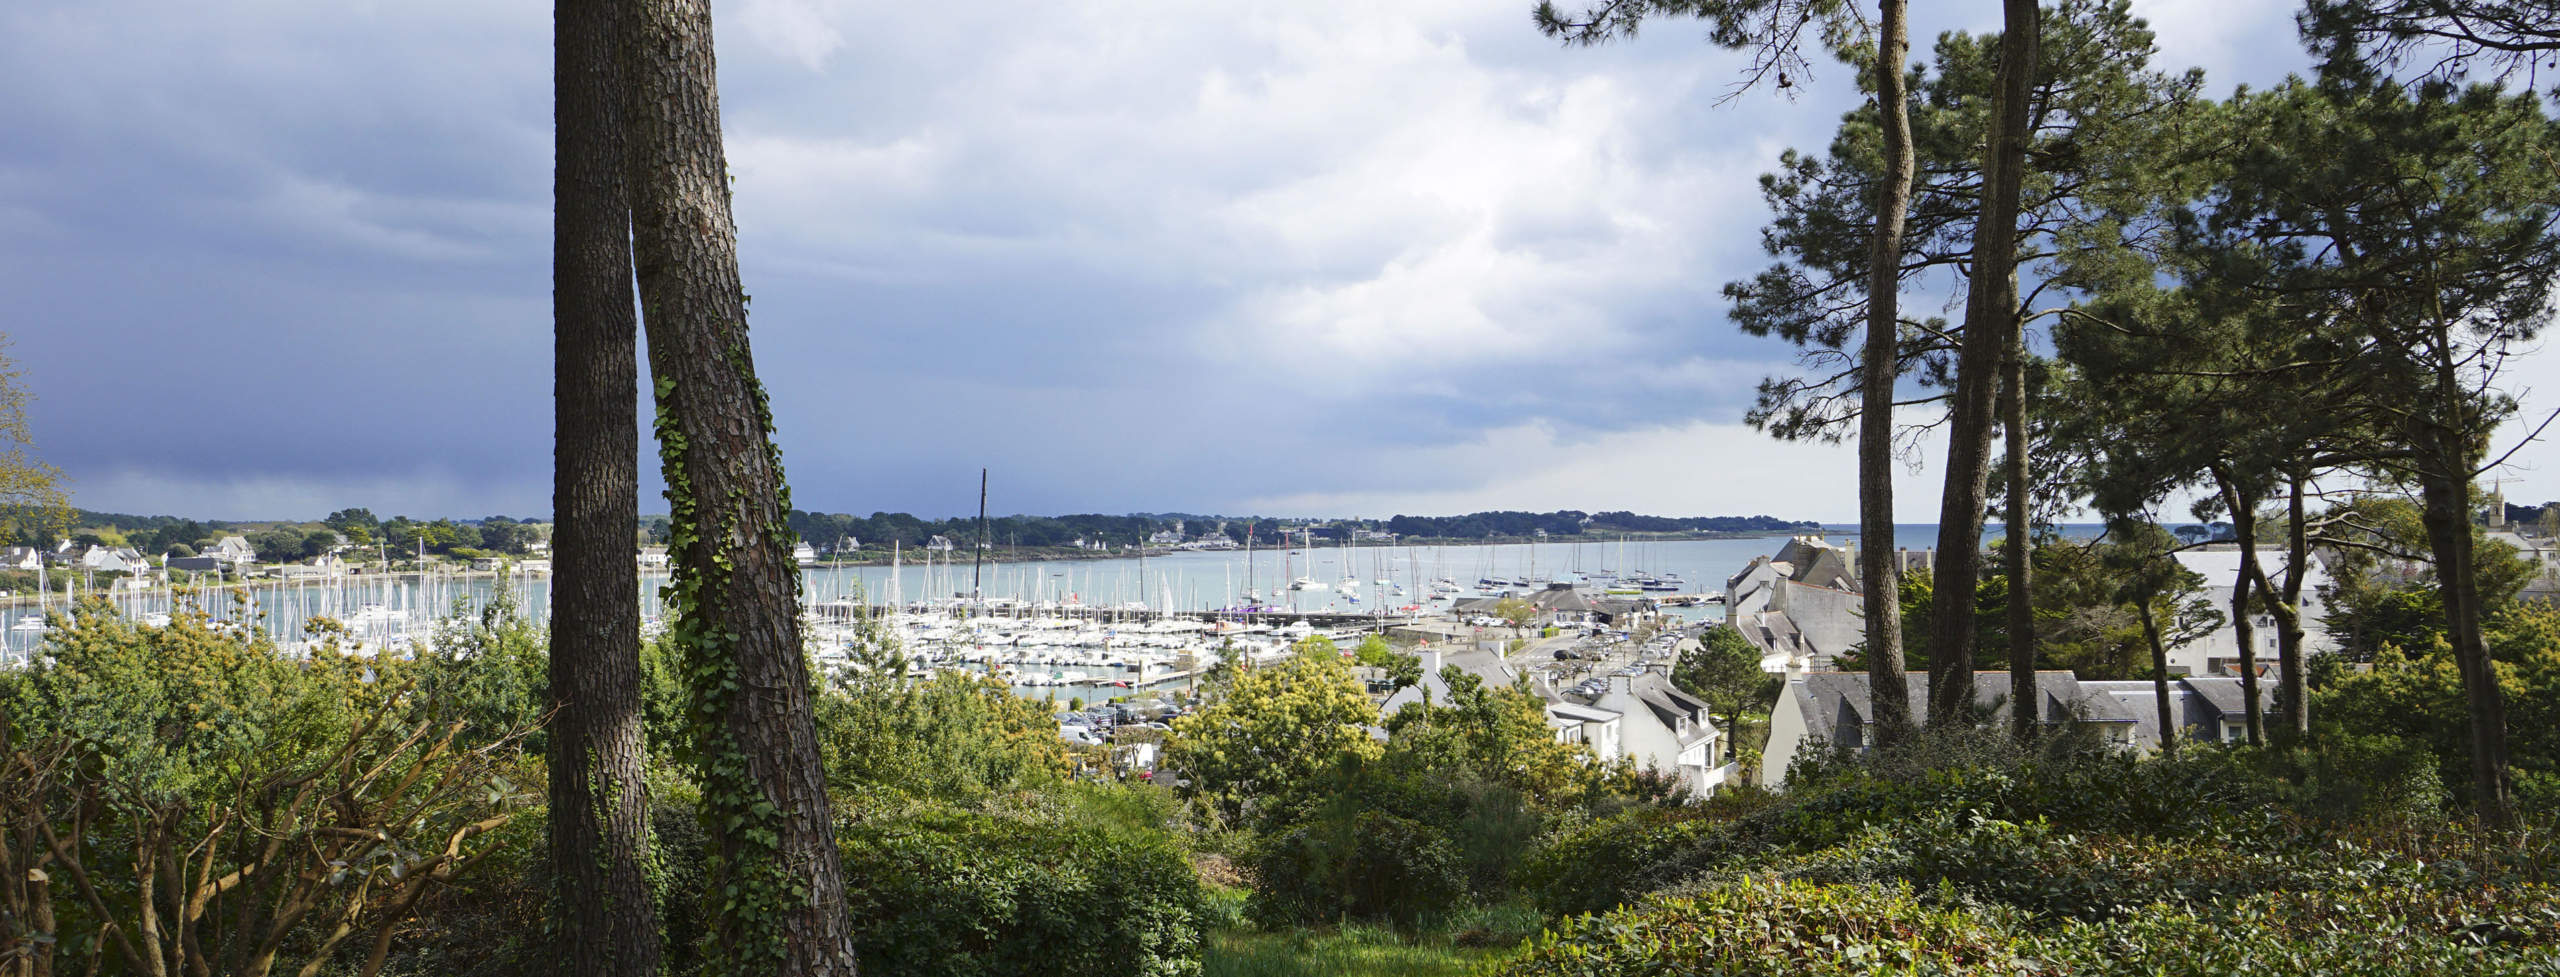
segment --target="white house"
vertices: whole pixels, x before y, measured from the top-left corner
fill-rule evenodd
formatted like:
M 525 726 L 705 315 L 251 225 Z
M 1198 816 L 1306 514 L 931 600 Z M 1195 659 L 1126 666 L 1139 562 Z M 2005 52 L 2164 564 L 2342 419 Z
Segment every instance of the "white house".
M 2516 532 L 2492 528 L 2485 536 L 2489 540 L 2505 543 L 2515 548 L 2518 558 L 2534 566 L 2537 575 L 2528 581 L 2520 595 L 2523 599 L 2550 602 L 2560 598 L 2560 539 L 2544 536 L 2529 536 Z
M 1548 725 L 1559 743 L 1583 743 L 1604 759 L 1622 755 L 1621 714 L 1567 701 L 1550 702 L 1547 708 Z
M 256 557 L 255 550 L 246 542 L 245 538 L 237 535 L 230 535 L 223 538 L 199 555 L 214 559 L 224 564 L 235 565 L 254 562 Z
M 1706 796 L 1728 780 L 1733 768 L 1716 764 L 1722 739 L 1705 702 L 1678 689 L 1659 671 L 1632 668 L 1609 676 L 1605 688 L 1587 703 L 1543 688 L 1540 693 L 1549 699 L 1547 722 L 1559 742 L 1584 743 L 1603 761 L 1630 760 L 1637 767 L 1663 776 L 1698 796 Z
M 148 573 L 151 568 L 148 560 L 130 547 L 111 547 L 95 545 L 82 552 L 74 563 L 79 569 L 91 571 L 117 571 L 140 575 Z
M 816 548 L 806 541 L 802 541 L 795 544 L 793 550 L 793 556 L 797 564 L 802 567 L 811 567 L 816 565 L 818 561 L 818 554 Z
M 1773 710 L 1760 773 L 1763 786 L 1779 787 L 1796 757 L 1828 745 L 1862 750 L 1873 745 L 1875 737 L 1869 678 L 1865 672 L 1789 672 L 1786 685 Z M 2156 709 L 2147 696 L 2129 697 L 2121 686 L 2139 685 L 2148 691 L 2150 682 L 2118 683 L 2080 682 L 2070 670 L 2037 672 L 2038 722 L 2048 725 L 2089 725 L 2109 741 L 2132 749 L 2157 743 Z M 2011 675 L 2004 670 L 1974 673 L 1974 699 L 1998 722 L 2005 723 L 2011 707 Z M 1906 673 L 1914 724 L 1927 722 L 1930 676 L 1926 672 Z M 2194 713 L 2201 720 L 2221 715 L 2209 700 Z M 2207 687 L 2236 679 L 2193 679 Z
M 36 547 L 24 546 L 11 546 L 0 550 L 0 569 L 24 570 L 31 571 L 39 569 L 43 565 L 44 552 Z
M 667 547 L 660 545 L 641 546 L 638 553 L 638 565 L 645 570 L 662 570 L 669 566 Z
M 1666 776 L 1701 797 L 1713 792 L 1730 775 L 1730 768 L 1715 765 L 1720 734 L 1713 724 L 1707 704 L 1675 687 L 1662 672 L 1646 670 L 1633 673 L 1623 671 L 1609 676 L 1607 688 L 1590 706 L 1594 709 L 1617 714 L 1618 755 L 1632 759 L 1638 767 Z
M 2240 659 L 2236 627 L 2230 619 L 2231 603 L 2243 556 L 2236 546 L 2181 551 L 2174 555 L 2181 565 L 2203 576 L 2206 595 L 2225 616 L 2224 624 L 2214 632 L 2169 653 L 2170 672 L 2201 676 L 2222 674 L 2227 666 L 2236 666 Z M 2333 582 L 2326 568 L 2315 555 L 2307 564 L 2300 605 L 2304 631 L 2303 650 L 2306 655 L 2335 652 L 2336 646 L 2324 627 L 2326 607 L 2320 593 Z M 2274 617 L 2261 612 L 2252 617 L 2254 656 L 2258 662 L 2272 664 L 2279 653 L 2279 638 Z M 2281 585 L 2290 562 L 2285 548 L 2259 547 L 2258 560 L 2269 580 Z
M 1727 622 L 1762 652 L 1764 669 L 1775 672 L 1791 669 L 1822 669 L 1863 640 L 1862 600 L 1854 550 L 1829 543 L 1818 536 L 1796 536 L 1772 556 L 1758 558 L 1728 580 L 1726 594 Z

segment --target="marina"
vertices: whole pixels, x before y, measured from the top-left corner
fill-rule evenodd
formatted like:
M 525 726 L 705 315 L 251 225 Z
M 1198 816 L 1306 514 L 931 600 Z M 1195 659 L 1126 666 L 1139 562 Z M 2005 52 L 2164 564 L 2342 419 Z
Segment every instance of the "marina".
M 894 566 L 808 566 L 803 571 L 805 618 L 812 650 L 823 667 L 849 667 L 867 623 L 896 640 L 912 671 L 954 670 L 995 675 L 1028 696 L 1098 695 L 1179 685 L 1224 656 L 1246 660 L 1283 654 L 1292 642 L 1319 633 L 1342 641 L 1407 622 L 1448 619 L 1448 607 L 1461 600 L 1523 593 L 1563 582 L 1591 592 L 1651 598 L 1675 617 L 1712 618 L 1727 574 L 1785 542 L 1780 537 L 1642 543 L 1599 541 L 1463 546 L 1350 546 L 1300 538 L 1296 546 L 1225 550 L 1171 550 L 1095 561 L 971 563 L 966 552 L 903 552 Z M 157 627 L 188 607 L 200 607 L 223 627 L 259 630 L 287 654 L 308 654 L 307 622 L 323 617 L 342 624 L 341 647 L 357 655 L 408 655 L 442 628 L 476 620 L 502 597 L 535 625 L 545 621 L 550 591 L 547 575 L 456 571 L 421 573 L 350 573 L 286 580 L 254 578 L 187 590 L 160 585 L 94 590 L 72 585 L 76 596 L 106 598 L 128 619 Z M 11 662 L 40 652 L 49 614 L 65 611 L 70 597 L 57 593 L 42 601 L 15 600 L 0 645 Z M 663 629 L 662 571 L 641 575 L 644 634 Z

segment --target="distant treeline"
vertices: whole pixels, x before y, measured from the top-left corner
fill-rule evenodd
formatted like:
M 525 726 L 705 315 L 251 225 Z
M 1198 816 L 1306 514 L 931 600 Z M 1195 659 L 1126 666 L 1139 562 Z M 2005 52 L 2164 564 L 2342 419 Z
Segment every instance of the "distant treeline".
M 1551 513 L 1493 511 L 1446 517 L 1398 516 L 1383 520 L 1361 519 L 1317 520 L 1245 516 L 1212 516 L 1180 513 L 1088 514 L 1053 516 L 1011 515 L 991 518 L 984 539 L 996 546 L 1066 547 L 1084 543 L 1125 546 L 1177 528 L 1187 540 L 1222 534 L 1240 544 L 1249 538 L 1261 545 L 1303 533 L 1319 540 L 1340 540 L 1356 532 L 1384 532 L 1407 538 L 1474 539 L 1535 536 L 1542 529 L 1549 537 L 1628 532 L 1649 533 L 1696 532 L 1731 533 L 1782 532 L 1818 526 L 1814 522 L 1781 520 L 1769 516 L 1672 518 L 1618 511 L 1594 513 L 1562 509 Z M 840 514 L 794 511 L 788 516 L 791 527 L 814 546 L 834 551 L 849 537 L 865 548 L 918 547 L 939 535 L 961 546 L 981 539 L 975 517 L 928 520 L 904 513 Z M 655 534 L 664 534 L 665 517 L 651 517 L 648 528 Z
M 1819 525 L 1764 516 L 1664 517 L 1617 511 L 1560 510 L 1553 512 L 1491 511 L 1444 517 L 1397 515 L 1387 519 L 1311 519 L 1169 513 L 992 516 L 983 539 L 997 547 L 1128 546 L 1174 530 L 1190 541 L 1221 534 L 1238 543 L 1275 544 L 1284 536 L 1338 541 L 1360 532 L 1438 539 L 1480 539 L 1622 533 L 1776 533 Z M 361 546 L 380 543 L 396 550 L 424 549 L 441 553 L 459 548 L 513 553 L 548 534 L 534 527 L 542 520 L 503 517 L 420 520 L 401 515 L 381 520 L 365 509 L 346 509 L 312 522 L 223 522 L 78 510 L 78 539 L 96 543 L 96 530 L 108 530 L 136 547 L 155 554 L 175 548 L 199 548 L 223 535 L 330 530 Z M 791 528 L 817 548 L 834 551 L 850 538 L 863 548 L 922 547 L 938 535 L 964 547 L 981 539 L 976 517 L 926 519 L 906 513 L 875 512 L 869 516 L 794 510 L 788 515 Z M 640 529 L 656 542 L 666 542 L 667 517 L 643 516 Z
M 1678 518 L 1642 515 L 1627 511 L 1591 513 L 1569 510 L 1548 513 L 1497 511 L 1447 517 L 1396 516 L 1386 522 L 1386 531 L 1405 536 L 1472 539 L 1499 536 L 1531 536 L 1542 530 L 1550 536 L 1629 532 L 1658 533 L 1706 532 L 1714 533 L 1782 532 L 1819 526 L 1811 521 L 1788 521 L 1766 516 Z
M 792 510 L 788 517 L 790 526 L 806 541 L 821 549 L 836 550 L 848 536 L 864 547 L 887 549 L 894 543 L 909 548 L 921 547 L 937 535 L 959 543 L 979 540 L 978 520 L 974 516 L 929 520 L 905 513 L 876 512 L 867 517 L 846 513 L 821 513 Z M 1051 517 L 1022 515 L 991 517 L 985 539 L 998 546 L 1069 547 L 1081 538 L 1089 543 L 1135 544 L 1155 533 L 1173 529 L 1177 517 L 1156 518 L 1144 515 L 1083 514 Z M 1190 516 L 1184 527 L 1192 535 L 1213 531 L 1218 519 Z M 653 539 L 664 537 L 665 516 L 649 519 Z M 1242 520 L 1235 525 L 1236 538 L 1242 540 Z
M 287 520 L 234 522 L 76 510 L 75 527 L 67 538 L 77 543 L 130 546 L 148 555 L 192 555 L 227 535 L 242 535 L 265 561 L 284 561 L 317 556 L 338 545 L 339 537 L 356 546 L 382 545 L 395 552 L 470 553 L 524 553 L 529 545 L 547 539 L 548 533 L 539 520 L 493 516 L 460 520 L 445 518 L 418 520 L 404 515 L 380 520 L 365 508 L 339 510 L 316 522 Z M 30 541 L 35 545 L 50 546 L 59 540 L 49 536 Z

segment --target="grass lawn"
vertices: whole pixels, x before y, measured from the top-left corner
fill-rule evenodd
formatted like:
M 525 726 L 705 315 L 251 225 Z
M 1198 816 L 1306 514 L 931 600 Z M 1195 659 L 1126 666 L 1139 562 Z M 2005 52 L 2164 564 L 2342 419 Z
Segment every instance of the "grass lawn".
M 1444 925 L 1427 927 L 1417 936 L 1407 937 L 1386 926 L 1361 924 L 1268 932 L 1241 925 L 1213 933 L 1204 960 L 1203 977 L 1361 977 L 1395 975 L 1419 977 L 1458 977 L 1517 954 L 1521 942 L 1539 931 L 1537 914 L 1523 907 L 1500 907 L 1470 911 Z

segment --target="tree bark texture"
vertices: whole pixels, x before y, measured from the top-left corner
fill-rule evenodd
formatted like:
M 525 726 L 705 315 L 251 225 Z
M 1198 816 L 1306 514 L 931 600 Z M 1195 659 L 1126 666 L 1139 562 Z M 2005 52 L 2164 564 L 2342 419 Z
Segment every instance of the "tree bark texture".
M 2162 755 L 2172 758 L 2176 757 L 2179 727 L 2171 703 L 2169 684 L 2167 652 L 2152 606 L 2155 595 L 2145 594 L 2136 606 L 2139 619 L 2152 654 L 2154 677 L 2155 702 Z
M 2504 825 L 2512 821 L 2513 807 L 2503 692 L 2483 636 L 2472 536 L 2470 483 L 2476 459 L 2472 441 L 2446 421 L 2469 413 L 2462 382 L 2448 350 L 2440 346 L 2432 352 L 2437 407 L 2411 418 L 2413 446 L 2417 449 L 2422 521 L 2428 535 L 2447 618 L 2447 633 L 2464 687 L 2471 741 L 2476 815 L 2489 824 Z
M 549 831 L 554 887 L 551 910 L 557 972 L 574 977 L 647 977 L 658 970 L 660 934 L 654 892 L 640 684 L 637 558 L 637 345 L 622 123 L 622 73 L 614 52 L 618 0 L 557 0 L 555 11 L 555 551 L 549 667 L 554 715 L 549 726 Z
M 799 578 L 787 521 L 788 499 L 766 396 L 755 376 L 750 352 L 717 98 L 709 0 L 640 0 L 627 8 L 621 52 L 629 91 L 628 134 L 634 246 L 657 408 L 661 460 L 671 508 L 674 626 L 693 696 L 688 720 L 715 848 L 712 869 L 714 956 L 737 974 L 850 975 L 857 969 L 815 730 L 799 620 Z
M 1912 724 L 1899 608 L 1900 566 L 1894 520 L 1892 455 L 1893 407 L 1898 372 L 1898 295 L 1902 245 L 1915 164 L 1903 65 L 1908 56 L 1907 0 L 1880 0 L 1880 26 L 1875 77 L 1884 156 L 1870 257 L 1867 326 L 1862 364 L 1859 460 L 1862 605 L 1871 699 L 1880 736 L 1895 740 Z
M 2253 588 L 2264 573 L 2256 571 L 2256 506 L 2259 499 L 2228 469 L 2217 466 L 2211 470 L 2226 505 L 2231 511 L 2235 538 L 2240 554 L 2240 568 L 2237 574 L 2231 606 L 2232 621 L 2239 659 L 2247 741 L 2254 747 L 2265 744 L 2264 720 L 2254 642 L 2255 630 L 2252 608 L 2258 595 Z
M 2297 475 L 2289 479 L 2287 538 L 2287 571 L 2281 586 L 2270 579 L 2254 552 L 2247 554 L 2243 565 L 2254 577 L 2257 590 L 2268 595 L 2267 603 L 2277 628 L 2279 661 L 2277 708 L 2285 720 L 2270 737 L 2281 745 L 2298 745 L 2308 742 L 2309 722 L 2302 653 L 2304 634 L 2300 611 L 2301 592 L 2307 577 L 2308 549 L 2304 479 Z
M 2006 612 L 2011 668 L 2011 712 L 2014 733 L 2021 739 L 2032 738 L 2038 730 L 2041 701 L 2037 687 L 2031 544 L 2032 517 L 2029 475 L 2025 371 L 2026 353 L 2022 335 L 2013 329 L 2005 359 L 2002 421 L 2006 442 L 2004 466 L 2005 498 L 2005 568 L 2008 579 Z
M 1997 380 L 2003 351 L 2020 325 L 2016 277 L 2017 220 L 2030 116 L 2029 104 L 2038 57 L 2039 11 L 2035 0 L 2003 0 L 2004 27 L 1992 130 L 1986 139 L 1982 199 L 1974 237 L 1965 324 L 1950 412 L 1949 445 L 1942 495 L 1935 588 L 1943 611 L 1933 616 L 1931 724 L 1967 723 L 1973 710 L 1974 616 L 1944 611 L 1948 600 L 1968 609 L 1977 586 Z

